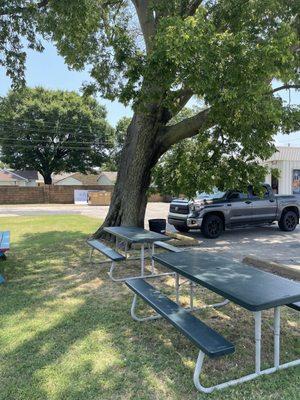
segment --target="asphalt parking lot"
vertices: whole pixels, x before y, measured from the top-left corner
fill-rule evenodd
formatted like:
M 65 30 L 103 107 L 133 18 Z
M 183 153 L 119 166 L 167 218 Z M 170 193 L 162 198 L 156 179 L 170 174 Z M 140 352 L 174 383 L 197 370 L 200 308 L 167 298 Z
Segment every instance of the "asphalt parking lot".
M 83 215 L 95 218 L 104 219 L 108 211 L 109 206 L 92 206 L 86 205 L 64 204 L 31 204 L 27 205 L 0 205 L 0 216 L 24 216 L 47 215 L 72 214 Z M 168 213 L 169 205 L 168 203 L 160 203 L 148 203 L 145 220 L 156 218 L 166 218 Z
M 193 237 L 198 240 L 199 245 L 198 250 L 202 251 L 221 254 L 233 258 L 241 260 L 245 257 L 252 256 L 262 260 L 272 261 L 278 263 L 298 268 L 300 269 L 300 226 L 293 232 L 283 232 L 278 229 L 277 222 L 270 226 L 263 226 L 225 231 L 218 239 L 205 239 L 199 231 L 192 231 L 187 235 Z M 11 216 L 10 217 L 44 215 L 77 214 L 101 219 L 105 218 L 108 210 L 108 206 L 97 206 L 77 205 L 69 204 L 65 205 L 59 204 L 42 204 L 40 205 L 2 205 L 0 208 L 0 217 Z M 167 218 L 169 203 L 149 203 L 146 212 L 146 227 L 148 227 L 147 219 L 158 218 Z M 172 226 L 168 225 L 167 230 L 175 230 Z

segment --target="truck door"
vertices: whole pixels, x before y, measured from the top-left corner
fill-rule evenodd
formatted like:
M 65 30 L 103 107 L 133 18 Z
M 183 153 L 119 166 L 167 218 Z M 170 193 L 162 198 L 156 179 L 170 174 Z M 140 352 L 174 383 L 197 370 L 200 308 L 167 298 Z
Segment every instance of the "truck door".
M 277 209 L 277 203 L 273 193 L 270 193 L 267 187 L 264 187 L 264 191 L 262 195 L 256 195 L 254 192 L 250 198 L 252 202 L 252 215 L 253 223 L 258 223 L 271 222 L 276 219 Z
M 231 226 L 236 226 L 251 223 L 252 217 L 252 202 L 249 198 L 248 194 L 243 193 L 236 191 L 232 191 L 228 196 L 227 201 L 227 205 L 229 217 L 229 222 Z

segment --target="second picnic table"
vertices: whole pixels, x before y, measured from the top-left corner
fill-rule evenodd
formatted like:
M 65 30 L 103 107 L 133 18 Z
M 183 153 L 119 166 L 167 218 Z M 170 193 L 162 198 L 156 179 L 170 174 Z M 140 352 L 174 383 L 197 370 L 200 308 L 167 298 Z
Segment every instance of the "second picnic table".
M 140 276 L 143 277 L 145 276 L 145 245 L 151 246 L 151 257 L 154 253 L 154 242 L 159 241 L 167 241 L 171 238 L 162 234 L 137 227 L 123 226 L 117 227 L 105 227 L 103 230 L 116 238 L 116 249 L 118 249 L 118 245 L 120 240 L 125 242 L 125 250 L 127 254 L 128 244 L 137 244 L 137 243 L 141 245 L 140 257 L 141 263 L 141 272 Z M 154 265 L 152 260 L 152 265 L 151 276 L 155 275 L 154 274 Z

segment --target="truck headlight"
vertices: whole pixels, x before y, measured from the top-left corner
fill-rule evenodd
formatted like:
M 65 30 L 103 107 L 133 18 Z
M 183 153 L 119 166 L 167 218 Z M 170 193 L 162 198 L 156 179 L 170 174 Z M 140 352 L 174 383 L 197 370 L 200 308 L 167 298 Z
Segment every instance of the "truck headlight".
M 200 211 L 205 207 L 201 204 L 198 204 L 196 203 L 192 205 L 191 208 L 192 211 Z

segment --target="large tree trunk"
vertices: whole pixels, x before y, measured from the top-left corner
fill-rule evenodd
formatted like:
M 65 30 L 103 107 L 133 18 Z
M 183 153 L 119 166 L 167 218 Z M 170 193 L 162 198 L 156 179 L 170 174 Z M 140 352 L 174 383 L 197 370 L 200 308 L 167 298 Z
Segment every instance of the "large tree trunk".
M 128 129 L 127 135 L 121 157 L 118 174 L 108 214 L 103 224 L 93 236 L 100 237 L 104 226 L 118 226 L 123 225 L 144 227 L 144 219 L 147 202 L 147 191 L 150 185 L 151 179 L 151 172 L 164 150 L 158 143 L 157 138 L 162 126 L 157 122 L 157 115 L 148 115 L 136 113 L 134 116 Z
M 44 182 L 47 185 L 51 185 L 52 183 L 52 178 L 51 173 L 45 173 L 43 174 Z

